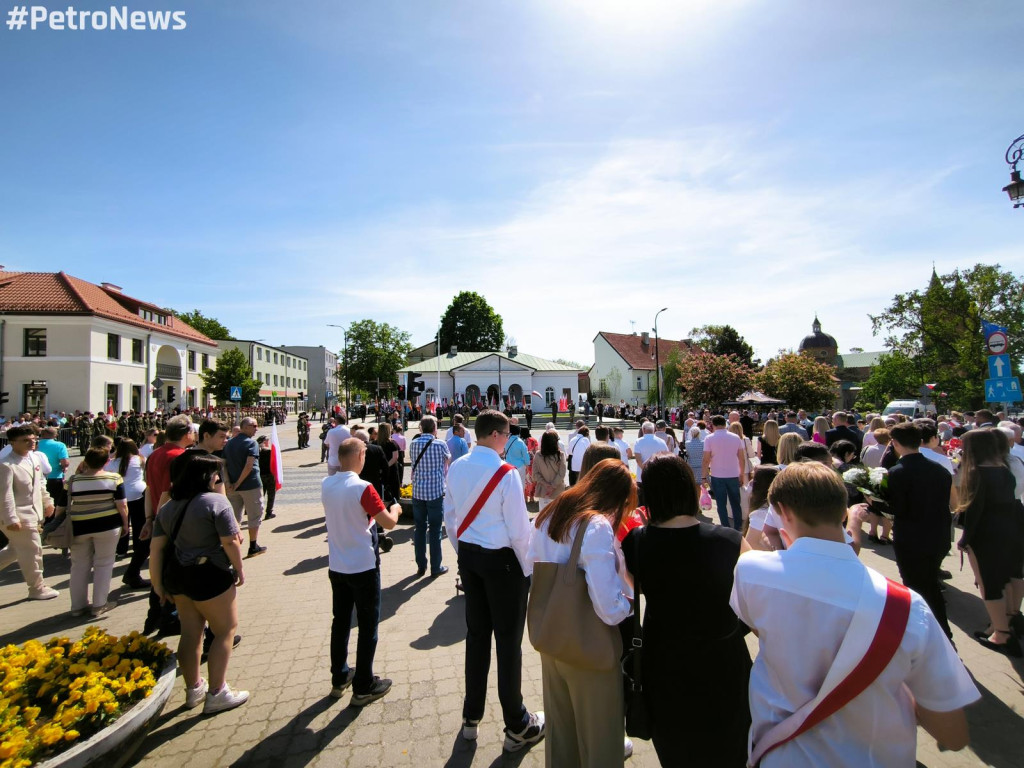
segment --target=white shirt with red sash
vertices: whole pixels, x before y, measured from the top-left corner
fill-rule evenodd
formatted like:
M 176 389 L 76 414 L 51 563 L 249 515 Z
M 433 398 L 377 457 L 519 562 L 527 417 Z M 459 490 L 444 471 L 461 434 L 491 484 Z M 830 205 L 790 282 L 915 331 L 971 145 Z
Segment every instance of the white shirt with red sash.
M 513 549 L 525 576 L 532 574 L 532 562 L 529 556 L 530 539 L 533 531 L 528 515 L 521 478 L 517 472 L 509 472 L 503 476 L 470 525 L 459 538 L 455 535 L 483 488 L 504 463 L 493 449 L 477 444 L 470 453 L 453 463 L 449 469 L 444 500 L 444 518 L 449 540 L 457 554 L 459 542 L 471 543 L 487 549 L 495 550 L 509 547 Z
M 353 574 L 372 570 L 378 566 L 377 552 L 374 545 L 375 523 L 372 518 L 386 508 L 373 486 L 360 478 L 355 472 L 347 471 L 323 478 L 322 487 L 322 498 L 328 535 L 329 570 L 339 573 Z
M 862 597 L 867 569 L 848 545 L 804 537 L 782 552 L 747 552 L 737 562 L 730 604 L 739 618 L 759 633 L 760 649 L 750 677 L 751 745 L 817 695 L 834 663 Z M 917 727 L 910 691 L 921 706 L 934 711 L 952 711 L 980 699 L 980 694 L 922 598 L 911 591 L 910 613 L 905 632 L 893 659 L 866 690 L 833 715 L 799 736 L 769 752 L 761 761 L 762 768 L 816 768 L 820 766 L 860 768 L 914 767 L 916 761 Z M 861 647 L 866 651 L 873 638 L 874 625 L 863 636 Z

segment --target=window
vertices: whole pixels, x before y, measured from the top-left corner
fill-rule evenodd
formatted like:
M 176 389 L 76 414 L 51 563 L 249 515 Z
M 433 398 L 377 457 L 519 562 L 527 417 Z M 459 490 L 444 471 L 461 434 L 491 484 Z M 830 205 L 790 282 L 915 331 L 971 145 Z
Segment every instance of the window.
M 138 413 L 143 411 L 142 402 L 143 390 L 142 386 L 136 385 L 132 385 L 131 390 L 131 408 Z
M 637 376 L 636 379 L 636 390 L 641 391 L 644 389 L 643 384 L 643 379 L 641 376 Z
M 144 350 L 143 344 L 143 340 L 139 339 L 132 339 L 132 361 L 135 363 L 142 363 Z
M 209 354 L 203 354 L 201 359 L 202 361 L 202 369 L 205 370 L 209 368 Z
M 263 357 L 262 348 L 258 348 L 256 349 L 257 355 L 257 359 L 261 361 L 263 360 Z
M 46 329 L 34 329 L 26 328 L 24 332 L 24 356 L 46 356 Z
M 555 400 L 555 392 L 553 387 L 547 387 L 545 391 L 545 405 L 550 406 Z
M 115 413 L 120 412 L 120 385 L 116 384 L 106 384 L 106 394 L 107 406 L 112 407 Z
M 286 359 L 286 367 L 290 368 L 292 363 L 292 358 L 288 357 Z
M 107 345 L 108 349 L 107 351 L 108 359 L 115 360 L 120 360 L 120 336 L 117 334 L 108 333 Z
M 275 351 L 275 353 L 273 353 L 273 360 L 274 364 L 278 364 L 278 355 Z
M 196 352 L 190 350 L 187 357 L 188 363 L 188 369 L 195 372 L 197 359 Z
M 273 382 L 276 387 L 278 383 L 278 375 L 276 374 L 274 375 L 273 376 Z

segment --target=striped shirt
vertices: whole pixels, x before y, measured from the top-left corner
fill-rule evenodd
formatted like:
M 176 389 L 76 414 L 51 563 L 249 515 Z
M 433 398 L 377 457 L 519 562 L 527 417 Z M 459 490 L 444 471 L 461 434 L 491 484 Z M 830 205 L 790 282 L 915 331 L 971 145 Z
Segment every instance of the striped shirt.
M 68 493 L 68 513 L 71 518 L 74 535 L 80 535 L 113 529 L 121 527 L 121 519 L 116 502 L 125 500 L 126 495 L 122 476 L 113 472 L 101 471 L 95 474 L 76 474 L 69 478 L 66 485 Z

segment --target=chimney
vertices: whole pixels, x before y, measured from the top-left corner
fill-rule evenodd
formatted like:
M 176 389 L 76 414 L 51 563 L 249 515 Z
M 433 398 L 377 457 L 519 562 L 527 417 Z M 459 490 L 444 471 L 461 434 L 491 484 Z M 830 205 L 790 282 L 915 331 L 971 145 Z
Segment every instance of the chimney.
M 122 293 L 122 287 L 108 282 L 101 283 L 101 287 L 106 290 L 118 293 Z
M 645 331 L 641 333 L 641 341 L 643 346 L 646 347 L 650 344 L 649 332 Z
M 508 348 L 508 356 L 511 357 L 516 357 L 518 351 L 517 346 L 513 345 Z
M 451 345 L 449 355 L 452 356 L 456 356 L 457 354 L 457 345 Z

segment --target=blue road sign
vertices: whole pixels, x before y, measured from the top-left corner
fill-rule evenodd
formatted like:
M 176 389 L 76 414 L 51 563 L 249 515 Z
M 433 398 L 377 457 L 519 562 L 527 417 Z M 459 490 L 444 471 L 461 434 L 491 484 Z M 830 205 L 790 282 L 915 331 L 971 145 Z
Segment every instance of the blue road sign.
M 242 398 L 242 388 L 239 386 L 232 386 L 230 389 L 230 400 L 235 401 L 240 401 Z
M 995 403 L 1002 402 L 1022 402 L 1022 393 L 1018 377 L 1010 377 L 1012 378 L 985 379 L 985 398 L 987 402 Z
M 334 393 L 331 391 L 326 391 L 325 396 L 328 398 L 330 398 L 334 396 Z
M 1012 372 L 1009 354 L 994 354 L 988 356 L 988 364 L 989 376 L 993 379 L 1001 379 L 1008 378 Z

